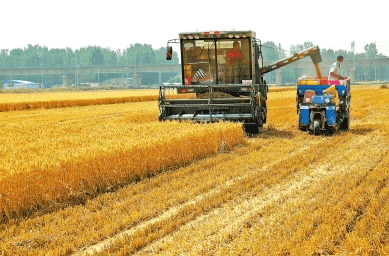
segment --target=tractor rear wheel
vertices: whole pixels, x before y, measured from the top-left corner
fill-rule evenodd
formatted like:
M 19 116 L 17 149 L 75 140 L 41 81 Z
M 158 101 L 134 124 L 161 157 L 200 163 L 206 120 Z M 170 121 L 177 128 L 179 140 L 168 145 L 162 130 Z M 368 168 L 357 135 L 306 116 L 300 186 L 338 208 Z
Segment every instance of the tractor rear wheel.
M 346 131 L 349 130 L 350 120 L 348 116 L 347 119 L 346 117 L 340 125 L 340 130 Z
M 320 128 L 321 124 L 320 126 L 321 123 L 319 119 L 315 119 L 313 125 L 313 134 L 316 135 L 320 135 Z

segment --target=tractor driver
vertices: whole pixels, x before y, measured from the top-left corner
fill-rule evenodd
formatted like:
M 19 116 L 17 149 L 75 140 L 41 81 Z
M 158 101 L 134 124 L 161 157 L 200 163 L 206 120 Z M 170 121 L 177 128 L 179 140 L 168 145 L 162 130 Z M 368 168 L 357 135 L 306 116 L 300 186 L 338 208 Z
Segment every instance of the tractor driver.
M 230 81 L 231 79 L 233 83 L 240 83 L 241 77 L 242 76 L 241 71 L 241 63 L 248 64 L 248 63 L 243 57 L 242 53 L 239 48 L 240 45 L 238 41 L 233 42 L 233 48 L 228 50 L 226 53 L 226 58 L 227 66 L 229 71 Z
M 328 80 L 342 80 L 345 78 L 340 75 L 341 73 L 341 64 L 343 61 L 343 55 L 342 57 L 341 55 L 337 57 L 337 61 L 333 63 L 331 67 L 330 68 L 329 73 Z

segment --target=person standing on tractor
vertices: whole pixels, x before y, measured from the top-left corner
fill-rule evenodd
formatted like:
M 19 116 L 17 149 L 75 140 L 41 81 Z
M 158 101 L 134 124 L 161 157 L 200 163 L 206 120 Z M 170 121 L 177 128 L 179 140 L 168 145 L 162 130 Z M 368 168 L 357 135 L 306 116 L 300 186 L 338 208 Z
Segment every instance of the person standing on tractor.
M 329 73 L 328 80 L 342 80 L 345 78 L 340 75 L 341 73 L 341 64 L 343 61 L 343 55 L 342 57 L 341 55 L 337 57 L 337 61 L 333 63 L 331 67 L 330 68 Z

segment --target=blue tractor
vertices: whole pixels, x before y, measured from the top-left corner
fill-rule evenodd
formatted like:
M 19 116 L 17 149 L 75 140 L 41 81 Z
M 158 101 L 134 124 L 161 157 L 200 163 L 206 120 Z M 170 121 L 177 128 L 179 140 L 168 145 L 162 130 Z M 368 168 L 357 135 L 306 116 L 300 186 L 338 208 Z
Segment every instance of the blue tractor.
M 328 81 L 324 78 L 319 80 L 299 79 L 297 90 L 297 112 L 299 116 L 298 126 L 299 125 L 299 130 L 308 131 L 315 135 L 326 134 L 331 134 L 338 130 L 348 130 L 350 123 L 350 103 L 351 99 L 350 78 L 338 81 Z

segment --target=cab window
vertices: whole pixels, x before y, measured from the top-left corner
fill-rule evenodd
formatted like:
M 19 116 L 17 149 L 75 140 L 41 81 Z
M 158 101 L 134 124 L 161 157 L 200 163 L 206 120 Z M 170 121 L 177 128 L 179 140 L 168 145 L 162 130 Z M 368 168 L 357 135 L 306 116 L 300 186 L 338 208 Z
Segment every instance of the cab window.
M 250 79 L 250 54 L 249 39 L 227 39 L 183 40 L 182 46 L 184 73 L 184 84 L 188 85 L 195 84 L 242 84 L 242 81 Z

